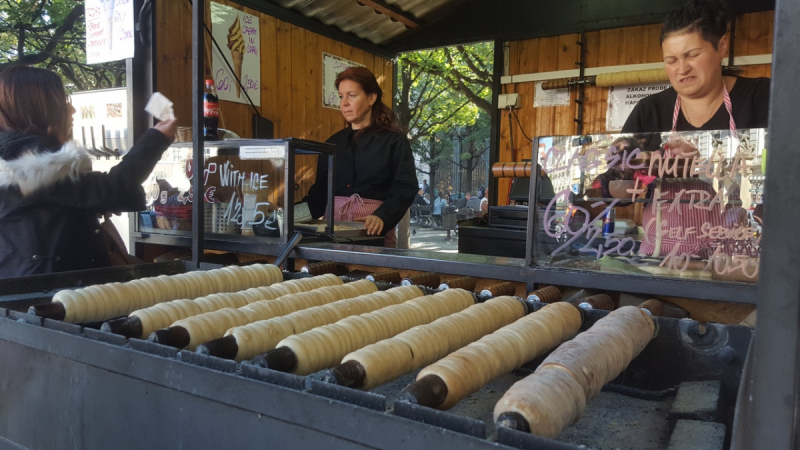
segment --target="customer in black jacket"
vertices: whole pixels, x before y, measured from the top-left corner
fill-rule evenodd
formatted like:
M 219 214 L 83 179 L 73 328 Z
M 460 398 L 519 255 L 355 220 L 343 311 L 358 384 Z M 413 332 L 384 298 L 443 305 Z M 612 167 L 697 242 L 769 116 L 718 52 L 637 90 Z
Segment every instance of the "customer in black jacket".
M 163 122 L 145 133 L 118 165 L 106 173 L 92 172 L 91 161 L 85 150 L 69 139 L 74 108 L 69 104 L 60 78 L 51 71 L 27 67 L 16 67 L 0 72 L 0 277 L 13 277 L 109 266 L 110 262 L 100 235 L 98 214 L 146 209 L 142 184 L 174 138 L 176 124 L 174 120 Z
M 411 205 L 418 189 L 413 156 L 406 135 L 396 126 L 394 113 L 382 101 L 382 91 L 373 74 L 366 68 L 358 67 L 344 70 L 335 81 L 341 101 L 340 108 L 348 126 L 330 137 L 327 141 L 336 145 L 334 194 L 336 198 L 334 208 L 335 220 L 362 221 L 368 235 L 386 235 L 386 246 L 391 247 L 397 246 L 394 229 Z M 316 182 L 310 189 L 306 200 L 314 217 L 323 216 L 327 200 L 326 191 L 328 171 L 327 158 L 319 158 Z

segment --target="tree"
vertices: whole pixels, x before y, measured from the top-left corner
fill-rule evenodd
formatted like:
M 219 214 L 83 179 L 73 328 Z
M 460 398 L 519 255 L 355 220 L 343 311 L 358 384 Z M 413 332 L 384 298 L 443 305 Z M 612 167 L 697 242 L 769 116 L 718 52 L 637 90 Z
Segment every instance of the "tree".
M 431 185 L 436 186 L 436 173 L 441 163 L 452 159 L 452 142 L 445 136 L 457 127 L 467 128 L 474 125 L 482 113 L 487 117 L 492 108 L 491 101 L 493 47 L 489 42 L 467 46 L 457 46 L 403 54 L 399 57 L 396 109 L 401 127 L 407 130 L 412 149 L 422 164 L 429 170 L 419 169 L 421 173 L 429 174 Z M 484 150 L 464 161 L 467 168 L 474 167 L 475 158 L 483 154 Z
M 83 2 L 78 0 L 0 0 L 0 71 L 16 65 L 28 65 L 50 69 L 63 76 L 68 91 L 118 87 L 124 85 L 125 66 L 124 61 L 87 66 L 85 54 L 85 26 Z
M 488 114 L 481 110 L 474 124 L 466 127 L 456 127 L 454 132 L 461 141 L 460 159 L 457 163 L 465 172 L 466 178 L 462 180 L 462 185 L 461 187 L 464 192 L 475 192 L 475 187 L 473 183 L 473 175 L 481 160 L 485 159 L 485 155 L 489 148 L 489 141 L 491 130 L 491 120 Z

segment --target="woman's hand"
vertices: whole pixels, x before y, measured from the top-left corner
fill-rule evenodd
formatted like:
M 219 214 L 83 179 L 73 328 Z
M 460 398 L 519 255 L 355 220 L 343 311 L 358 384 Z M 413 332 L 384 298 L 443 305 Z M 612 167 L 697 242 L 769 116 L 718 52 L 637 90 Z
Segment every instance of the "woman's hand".
M 153 127 L 154 128 L 159 131 L 163 134 L 168 138 L 170 142 L 174 142 L 176 136 L 177 124 L 177 119 L 171 119 L 169 120 L 160 122 Z
M 368 235 L 379 235 L 383 230 L 384 224 L 383 220 L 378 217 L 374 215 L 367 215 L 369 216 L 355 218 L 354 220 L 358 222 L 364 222 L 364 229 Z
M 673 157 L 681 157 L 687 159 L 699 155 L 698 149 L 690 142 L 680 138 L 671 138 L 663 148 L 670 150 L 669 151 Z

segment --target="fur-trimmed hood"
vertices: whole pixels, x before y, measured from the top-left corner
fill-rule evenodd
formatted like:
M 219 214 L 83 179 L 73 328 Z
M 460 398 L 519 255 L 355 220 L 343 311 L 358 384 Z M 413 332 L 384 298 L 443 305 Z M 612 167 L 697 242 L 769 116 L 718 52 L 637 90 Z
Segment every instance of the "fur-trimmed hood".
M 45 138 L 31 136 L 13 132 L 2 132 L 0 138 L 0 189 L 18 188 L 22 195 L 26 196 L 38 191 L 49 187 L 62 180 L 69 178 L 75 181 L 80 175 L 92 171 L 92 164 L 86 149 L 80 146 L 74 141 L 70 141 L 53 151 L 52 143 Z

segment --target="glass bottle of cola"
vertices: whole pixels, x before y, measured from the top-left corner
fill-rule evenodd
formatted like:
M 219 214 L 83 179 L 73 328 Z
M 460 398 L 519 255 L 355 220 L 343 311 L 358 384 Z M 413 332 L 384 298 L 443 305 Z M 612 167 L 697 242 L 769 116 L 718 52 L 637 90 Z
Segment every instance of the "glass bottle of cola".
M 211 79 L 207 79 L 205 82 L 205 86 L 203 98 L 204 110 L 204 123 L 203 121 L 204 137 L 205 140 L 218 140 L 219 105 L 218 96 L 216 95 L 215 82 Z

